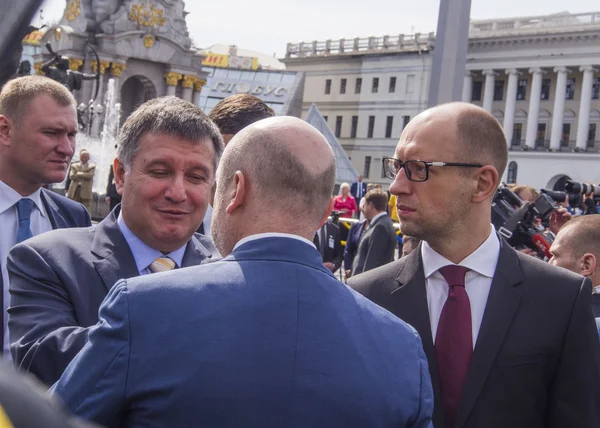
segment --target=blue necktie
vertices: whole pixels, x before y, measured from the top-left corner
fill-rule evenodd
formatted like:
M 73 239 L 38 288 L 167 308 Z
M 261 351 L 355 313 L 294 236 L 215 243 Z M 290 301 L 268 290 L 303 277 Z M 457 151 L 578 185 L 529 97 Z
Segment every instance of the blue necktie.
M 17 243 L 23 242 L 23 241 L 32 237 L 33 236 L 31 231 L 30 224 L 30 218 L 32 210 L 34 203 L 31 199 L 26 198 L 22 198 L 17 202 L 18 220 L 18 224 Z

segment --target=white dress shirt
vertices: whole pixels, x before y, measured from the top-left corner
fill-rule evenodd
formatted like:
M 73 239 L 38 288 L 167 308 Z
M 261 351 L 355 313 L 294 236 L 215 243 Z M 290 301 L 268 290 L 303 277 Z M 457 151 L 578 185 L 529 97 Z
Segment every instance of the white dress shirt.
M 500 242 L 492 225 L 489 237 L 480 247 L 458 264 L 470 269 L 465 278 L 465 288 L 471 305 L 472 330 L 473 346 L 475 346 L 483 317 L 493 278 L 499 258 Z M 454 264 L 432 249 L 427 243 L 423 242 L 421 249 L 424 269 L 427 299 L 432 337 L 435 345 L 437 329 L 442 310 L 448 296 L 449 286 L 439 271 L 441 267 Z
M 384 216 L 388 215 L 387 212 L 384 211 L 376 215 L 371 219 L 370 224 L 371 225 L 375 223 L 378 219 Z
M 0 180 L 0 260 L 3 284 L 3 291 L 4 342 L 3 347 L 4 355 L 4 359 L 11 360 L 10 347 L 7 322 L 7 314 L 6 310 L 9 305 L 9 278 L 6 264 L 9 251 L 17 243 L 18 223 L 18 214 L 16 204 L 22 197 L 20 194 Z M 41 189 L 28 196 L 34 203 L 30 219 L 30 228 L 33 236 L 52 230 L 52 226 L 41 199 Z
M 291 234 L 280 233 L 276 233 L 263 233 L 251 235 L 244 238 L 237 242 L 234 247 L 234 250 L 240 246 L 246 243 L 257 240 L 262 239 L 275 237 L 280 238 L 288 238 L 297 240 L 305 243 L 316 249 L 316 247 L 313 242 L 306 239 L 300 236 Z

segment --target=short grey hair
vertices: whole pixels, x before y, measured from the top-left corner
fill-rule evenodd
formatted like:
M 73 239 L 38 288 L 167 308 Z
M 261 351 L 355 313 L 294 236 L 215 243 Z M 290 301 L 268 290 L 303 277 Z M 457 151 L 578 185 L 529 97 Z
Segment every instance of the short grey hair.
M 341 196 L 343 188 L 347 188 L 349 190 L 351 189 L 351 185 L 346 182 L 345 182 L 341 184 L 339 189 L 339 193 Z
M 150 100 L 139 106 L 127 119 L 121 129 L 118 140 L 117 157 L 127 169 L 131 166 L 133 159 L 139 148 L 139 140 L 148 133 L 157 134 L 164 134 L 191 142 L 195 144 L 207 138 L 213 143 L 215 172 L 223 149 L 223 139 L 217 127 L 202 110 L 193 104 L 173 96 L 167 96 Z

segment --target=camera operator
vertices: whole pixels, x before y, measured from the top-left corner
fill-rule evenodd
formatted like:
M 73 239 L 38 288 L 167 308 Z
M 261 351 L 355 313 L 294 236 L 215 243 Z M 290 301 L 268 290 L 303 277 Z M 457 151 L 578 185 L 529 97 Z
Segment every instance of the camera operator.
M 550 250 L 552 257 L 549 262 L 554 265 L 559 266 L 591 279 L 593 287 L 593 295 L 592 297 L 594 317 L 600 317 L 600 216 L 580 216 L 571 220 L 561 228 L 551 246 Z

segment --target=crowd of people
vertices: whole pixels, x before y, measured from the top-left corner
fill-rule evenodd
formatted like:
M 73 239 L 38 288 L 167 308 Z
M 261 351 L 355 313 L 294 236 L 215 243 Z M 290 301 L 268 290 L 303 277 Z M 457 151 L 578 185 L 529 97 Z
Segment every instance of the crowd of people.
M 120 131 L 106 197 L 112 208 L 108 216 L 92 227 L 83 184 L 90 157 L 80 151 L 78 167 L 71 166 L 77 130 L 76 100 L 64 86 L 42 76 L 29 76 L 9 81 L 0 92 L 0 258 L 2 266 L 3 312 L 1 334 L 4 360 L 21 374 L 0 369 L 0 405 L 4 406 L 2 377 L 18 384 L 22 373 L 33 377 L 80 422 L 29 389 L 22 393 L 68 426 L 142 427 L 430 427 L 441 428 L 600 427 L 600 342 L 594 318 L 599 296 L 600 216 L 584 215 L 560 207 L 537 225 L 554 233 L 548 261 L 511 247 L 490 223 L 492 207 L 509 156 L 505 136 L 497 120 L 483 109 L 466 103 L 445 104 L 420 113 L 405 128 L 393 156 L 382 159 L 385 174 L 390 180 L 389 192 L 361 180 L 340 186 L 339 195 L 333 196 L 336 171 L 334 153 L 321 132 L 294 117 L 277 117 L 261 100 L 243 93 L 223 99 L 207 116 L 197 106 L 173 96 L 143 102 L 126 120 Z M 62 182 L 69 171 L 79 203 L 48 190 L 44 185 Z M 527 197 L 520 188 L 512 188 L 525 201 Z

